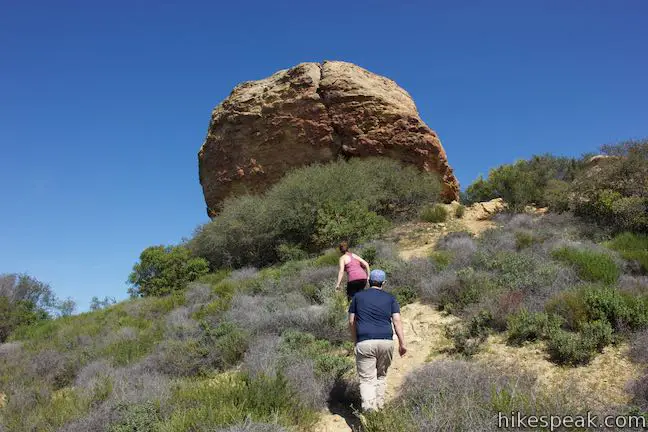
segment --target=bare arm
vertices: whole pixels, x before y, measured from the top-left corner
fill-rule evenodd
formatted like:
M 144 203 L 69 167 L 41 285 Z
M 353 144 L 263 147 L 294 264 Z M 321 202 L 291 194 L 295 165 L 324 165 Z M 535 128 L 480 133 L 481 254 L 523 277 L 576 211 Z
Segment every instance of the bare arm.
M 355 345 L 357 342 L 357 336 L 355 318 L 355 314 L 350 312 L 348 320 L 349 324 L 349 328 L 351 335 L 352 340 Z
M 345 269 L 344 266 L 344 257 L 340 257 L 339 264 L 338 279 L 337 277 L 336 289 L 339 289 L 340 287 L 341 282 L 343 278 Z
M 400 313 L 393 313 L 392 316 L 392 320 L 397 337 L 399 341 L 399 355 L 404 356 L 407 351 L 404 335 L 402 322 Z

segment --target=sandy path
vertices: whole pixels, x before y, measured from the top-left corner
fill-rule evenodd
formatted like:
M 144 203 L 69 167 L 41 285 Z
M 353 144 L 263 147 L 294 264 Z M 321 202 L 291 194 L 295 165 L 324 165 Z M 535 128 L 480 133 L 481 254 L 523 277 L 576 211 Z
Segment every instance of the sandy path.
M 409 350 L 405 357 L 401 358 L 396 354 L 388 373 L 387 382 L 387 399 L 391 400 L 397 395 L 400 387 L 408 373 L 424 364 L 428 359 L 432 351 L 448 345 L 448 341 L 443 335 L 445 325 L 453 322 L 457 318 L 444 316 L 432 306 L 415 303 L 402 307 L 401 314 L 403 320 L 405 336 Z M 314 429 L 318 432 L 347 432 L 352 431 L 357 423 L 350 412 L 336 413 L 327 411 L 322 414 L 320 421 Z

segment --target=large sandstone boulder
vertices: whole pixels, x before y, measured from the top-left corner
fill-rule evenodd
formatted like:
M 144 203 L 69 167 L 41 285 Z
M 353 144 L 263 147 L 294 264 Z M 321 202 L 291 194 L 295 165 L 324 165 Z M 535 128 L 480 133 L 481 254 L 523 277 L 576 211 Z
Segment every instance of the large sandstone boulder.
M 288 170 L 317 162 L 333 161 L 340 157 L 358 157 L 385 156 L 416 166 L 423 170 L 438 173 L 443 183 L 443 198 L 449 202 L 458 199 L 459 186 L 438 137 L 420 118 L 415 105 L 408 93 L 391 80 L 371 73 L 351 63 L 328 61 L 323 63 L 302 63 L 290 69 L 280 71 L 263 80 L 242 83 L 234 88 L 230 96 L 213 110 L 207 137 L 199 152 L 199 173 L 209 215 L 214 216 L 224 198 L 245 193 L 259 193 L 278 181 Z

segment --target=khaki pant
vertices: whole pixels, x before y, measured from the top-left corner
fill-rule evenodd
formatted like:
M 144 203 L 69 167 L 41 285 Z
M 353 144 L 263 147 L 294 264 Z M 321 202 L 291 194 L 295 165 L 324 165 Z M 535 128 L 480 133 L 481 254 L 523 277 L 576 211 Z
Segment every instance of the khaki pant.
M 355 350 L 357 371 L 359 376 L 362 407 L 363 411 L 381 409 L 384 405 L 387 371 L 392 361 L 394 346 L 393 340 L 382 339 L 378 340 L 367 340 L 357 343 Z

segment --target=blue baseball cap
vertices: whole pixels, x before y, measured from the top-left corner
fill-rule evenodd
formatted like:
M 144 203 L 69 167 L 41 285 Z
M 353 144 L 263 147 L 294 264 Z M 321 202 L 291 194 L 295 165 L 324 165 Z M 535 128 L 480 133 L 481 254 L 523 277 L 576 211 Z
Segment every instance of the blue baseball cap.
M 386 274 L 383 270 L 377 269 L 371 271 L 369 278 L 370 282 L 381 283 L 385 282 L 386 278 Z

